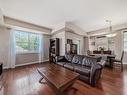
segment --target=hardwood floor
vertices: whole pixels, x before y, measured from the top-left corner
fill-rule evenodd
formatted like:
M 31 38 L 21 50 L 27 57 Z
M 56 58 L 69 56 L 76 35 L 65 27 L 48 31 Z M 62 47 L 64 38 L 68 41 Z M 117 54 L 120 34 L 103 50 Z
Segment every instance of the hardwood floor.
M 37 67 L 41 67 L 43 65 L 39 64 L 35 64 L 37 65 L 31 65 L 20 67 L 18 67 L 14 69 L 7 70 L 4 74 L 4 83 L 3 92 L 1 90 L 0 94 L 1 95 L 2 95 L 1 92 L 4 95 L 55 95 L 51 88 L 47 85 L 45 84 L 41 84 L 38 82 L 41 77 L 37 71 Z M 96 87 L 92 87 L 81 81 L 77 80 L 75 84 L 72 86 L 77 89 L 79 90 L 74 93 L 72 90 L 68 91 L 66 95 L 127 95 L 127 70 L 124 70 L 121 74 L 120 70 L 116 70 L 104 69 L 103 71 L 101 80 L 97 83 Z

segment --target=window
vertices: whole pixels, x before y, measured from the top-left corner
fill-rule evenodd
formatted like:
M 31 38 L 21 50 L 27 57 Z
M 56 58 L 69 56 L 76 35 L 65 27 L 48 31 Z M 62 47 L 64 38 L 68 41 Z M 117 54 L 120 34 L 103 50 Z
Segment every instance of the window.
M 127 32 L 124 32 L 124 51 L 127 51 Z
M 15 32 L 16 42 L 16 52 L 19 53 L 27 53 L 38 52 L 39 50 L 39 35 L 37 34 L 31 33 L 29 32 L 17 31 Z

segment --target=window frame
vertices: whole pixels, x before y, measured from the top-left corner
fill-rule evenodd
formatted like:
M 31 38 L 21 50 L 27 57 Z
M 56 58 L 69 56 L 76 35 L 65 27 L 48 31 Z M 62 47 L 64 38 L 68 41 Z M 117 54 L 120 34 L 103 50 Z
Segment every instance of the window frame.
M 17 46 L 17 43 L 28 43 L 29 46 L 29 50 L 28 51 L 18 51 L 16 47 L 16 54 L 31 54 L 32 53 L 38 54 L 39 53 L 39 46 L 38 46 L 38 49 L 37 50 L 30 50 L 30 45 L 29 44 L 33 42 L 30 41 L 30 35 L 33 35 L 33 34 L 36 35 L 36 38 L 38 36 L 38 42 L 36 44 L 38 44 L 39 45 L 39 34 L 36 33 L 28 32 L 27 31 L 16 30 L 16 32 L 24 32 L 24 33 L 28 33 L 28 42 L 22 42 L 20 41 L 19 42 L 15 40 L 16 46 Z M 16 33 L 15 33 L 15 38 L 16 38 Z M 35 44 L 35 43 L 34 43 Z M 36 45 L 35 45 L 36 46 Z
M 125 40 L 125 33 L 127 33 L 127 31 L 124 31 L 123 34 L 123 50 L 126 51 L 127 51 L 127 48 L 125 50 L 125 46 L 126 48 L 127 46 L 127 40 Z M 125 44 L 126 42 L 126 45 Z

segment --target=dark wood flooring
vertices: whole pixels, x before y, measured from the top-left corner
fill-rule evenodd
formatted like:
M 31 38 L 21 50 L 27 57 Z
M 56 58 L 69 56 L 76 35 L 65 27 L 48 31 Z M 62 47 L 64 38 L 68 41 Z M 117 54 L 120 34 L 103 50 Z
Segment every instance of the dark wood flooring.
M 39 64 L 33 64 L 35 65 L 31 65 L 20 67 L 16 67 L 18 68 L 7 70 L 4 74 L 4 86 L 1 92 L 0 91 L 0 95 L 2 94 L 5 95 L 55 95 L 51 88 L 47 85 L 45 84 L 41 84 L 38 82 L 41 77 L 38 73 L 37 71 L 37 67 L 41 67 L 43 65 Z M 127 70 L 125 70 L 122 72 L 119 71 L 121 70 L 117 70 L 105 69 L 103 71 L 101 80 L 97 83 L 96 87 L 92 87 L 81 81 L 77 80 L 75 84 L 72 86 L 77 89 L 79 90 L 75 93 L 74 94 L 72 90 L 68 91 L 66 95 L 127 95 Z

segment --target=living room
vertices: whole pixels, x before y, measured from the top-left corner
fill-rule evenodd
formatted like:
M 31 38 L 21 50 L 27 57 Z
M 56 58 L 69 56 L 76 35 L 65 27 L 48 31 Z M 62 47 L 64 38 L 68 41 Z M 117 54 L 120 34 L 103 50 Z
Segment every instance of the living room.
M 0 66 L 0 95 L 126 95 L 127 91 L 126 92 L 127 86 L 126 84 L 127 80 L 127 58 L 127 15 L 126 11 L 127 7 L 127 1 L 115 0 L 75 0 L 77 1 L 69 0 L 57 0 L 53 1 L 47 0 L 41 0 L 37 1 L 33 0 L 10 0 L 0 0 Z

